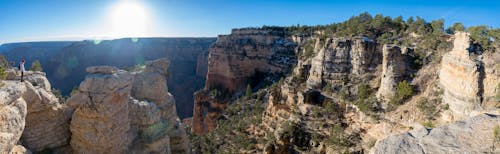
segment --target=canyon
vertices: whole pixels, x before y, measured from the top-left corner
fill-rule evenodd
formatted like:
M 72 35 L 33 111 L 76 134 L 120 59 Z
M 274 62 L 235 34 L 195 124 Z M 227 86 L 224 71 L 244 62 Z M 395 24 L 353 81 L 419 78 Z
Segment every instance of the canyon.
M 264 28 L 233 29 L 231 35 L 220 35 L 210 50 L 208 60 L 209 64 L 205 88 L 195 93 L 195 103 L 191 131 L 199 136 L 193 143 L 200 141 L 207 142 L 193 145 L 196 152 L 285 153 L 337 153 L 341 152 L 358 153 L 439 153 L 447 151 L 493 152 L 499 145 L 494 132 L 500 124 L 498 116 L 498 100 L 495 95 L 499 93 L 498 66 L 500 61 L 498 52 L 480 52 L 468 33 L 462 32 L 444 36 L 449 47 L 437 52 L 443 55 L 437 60 L 428 60 L 423 64 L 415 62 L 421 58 L 416 44 L 420 43 L 417 36 L 413 36 L 418 41 L 411 46 L 383 43 L 364 37 L 322 37 L 320 31 L 312 35 L 284 35 L 288 31 L 277 28 Z M 273 64 L 283 62 L 282 59 L 269 58 L 280 52 L 281 44 L 271 43 L 277 40 L 284 40 L 292 46 L 286 49 L 292 59 L 276 70 Z M 251 77 L 259 74 L 251 70 L 258 70 L 265 65 L 269 72 L 282 72 L 278 74 L 269 73 L 259 77 L 262 85 L 268 86 L 255 88 Z M 484 140 L 468 139 L 466 132 L 481 135 Z M 255 57 L 254 53 L 264 52 L 260 55 L 272 54 L 264 58 Z M 225 95 L 214 95 L 214 89 L 222 90 Z M 245 93 L 245 84 L 249 85 L 251 94 Z M 232 138 L 225 141 L 211 141 L 217 138 Z M 266 83 L 267 78 L 274 78 L 273 85 Z M 210 149 L 216 145 L 224 147 L 217 149 Z M 261 41 L 272 38 L 267 44 Z M 272 34 L 282 34 L 272 37 L 268 36 Z M 247 144 L 254 145 L 251 149 Z M 248 64 L 260 64 L 256 66 Z
M 19 82 L 19 78 L 14 70 L 7 70 L 8 75 L 6 80 L 2 82 L 1 94 L 2 100 L 2 118 L 1 122 L 5 124 L 2 128 L 2 145 L 0 149 L 3 153 L 25 153 L 30 151 L 37 152 L 64 153 L 190 153 L 190 144 L 183 126 L 177 114 L 174 96 L 168 92 L 167 83 L 168 68 L 170 64 L 169 59 L 159 59 L 152 61 L 146 61 L 144 69 L 130 72 L 111 66 L 93 66 L 86 69 L 88 74 L 77 90 L 65 103 L 61 103 L 51 90 L 50 85 L 43 72 L 26 72 L 25 82 Z
M 124 39 L 108 40 L 63 41 L 45 42 L 31 42 L 2 44 L 0 47 L 0 54 L 5 55 L 6 59 L 17 64 L 22 58 L 26 59 L 28 66 L 35 60 L 39 60 L 47 77 L 51 82 L 53 88 L 59 90 L 63 96 L 69 96 L 72 90 L 77 88 L 80 82 L 84 80 L 86 68 L 91 66 L 104 65 L 115 66 L 124 69 L 133 69 L 137 66 L 143 65 L 145 61 L 160 58 L 167 58 L 171 60 L 170 70 L 170 74 L 167 79 L 170 84 L 169 89 L 177 98 L 177 107 L 179 112 L 179 116 L 183 118 L 192 116 L 192 108 L 194 100 L 192 94 L 203 87 L 205 81 L 207 66 L 208 50 L 211 44 L 215 42 L 215 38 L 139 38 L 135 39 L 125 38 Z
M 475 32 L 458 30 L 447 32 L 433 24 L 414 25 L 391 19 L 381 27 L 375 18 L 362 14 L 342 23 L 320 26 L 291 26 L 287 27 L 269 26 L 233 29 L 230 34 L 220 35 L 216 38 L 152 38 L 97 41 L 10 44 L 0 46 L 8 60 L 17 60 L 24 50 L 37 50 L 30 60 L 41 59 L 47 71 L 27 71 L 24 83 L 14 68 L 5 68 L 5 80 L 0 80 L 0 152 L 5 153 L 265 153 L 457 153 L 500 153 L 500 45 L 496 35 L 488 36 L 489 44 L 479 41 Z M 60 98 L 52 86 L 53 80 L 67 78 L 77 85 L 67 98 Z M 428 31 L 420 32 L 411 26 L 421 26 Z

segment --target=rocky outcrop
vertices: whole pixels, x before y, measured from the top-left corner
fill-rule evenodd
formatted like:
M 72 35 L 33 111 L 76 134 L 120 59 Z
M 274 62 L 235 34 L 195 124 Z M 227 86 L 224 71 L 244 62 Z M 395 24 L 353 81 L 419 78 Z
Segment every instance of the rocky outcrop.
M 266 82 L 271 82 L 278 79 L 282 75 L 290 71 L 290 67 L 295 61 L 295 55 L 294 51 L 296 44 L 289 39 L 285 38 L 285 31 L 275 31 L 249 28 L 247 29 L 233 29 L 231 35 L 220 35 L 217 40 L 211 47 L 209 53 L 207 78 L 204 89 L 195 94 L 195 101 L 193 115 L 193 125 L 192 123 L 193 132 L 200 134 L 215 129 L 216 125 L 216 120 L 224 108 L 225 104 L 230 99 L 241 94 L 245 89 L 247 85 L 254 87 L 264 86 Z M 210 99 L 209 93 L 215 93 L 218 95 Z
M 187 135 L 177 115 L 174 98 L 168 91 L 166 78 L 168 73 L 167 69 L 170 63 L 166 58 L 153 61 L 148 61 L 143 71 L 130 73 L 110 66 L 100 66 L 87 68 L 89 74 L 79 87 L 79 91 L 68 100 L 68 104 L 75 109 L 71 123 L 71 130 L 72 134 L 71 145 L 73 149 L 76 153 L 190 153 L 190 147 Z
M 284 32 L 279 32 L 267 30 L 249 29 L 233 29 L 231 35 L 220 35 L 215 43 L 211 47 L 209 51 L 209 55 L 208 70 L 205 89 L 212 89 L 216 88 L 225 90 L 229 93 L 242 92 L 247 84 L 256 84 L 251 82 L 251 79 L 259 73 L 279 74 L 289 71 L 288 67 L 293 63 L 294 48 L 297 45 L 284 37 Z
M 80 84 L 79 91 L 70 98 L 67 103 L 75 108 L 71 122 L 71 146 L 75 153 L 125 153 L 129 145 L 132 140 L 129 131 L 130 127 L 129 112 L 129 100 L 133 77 L 130 73 L 124 71 L 120 71 L 116 68 L 97 67 L 86 69 L 92 74 L 87 75 L 86 79 Z
M 23 97 L 23 95 L 26 91 L 25 85 L 16 81 L 0 81 L 1 86 L 0 87 L 0 153 L 11 153 L 21 137 L 23 131 L 25 127 L 25 120 L 27 113 L 27 106 L 26 102 Z
M 500 124 L 500 118 L 498 115 L 484 114 L 483 114 L 470 118 L 464 121 L 460 121 L 450 125 L 446 125 L 431 129 L 424 128 L 396 135 L 393 135 L 377 142 L 370 152 L 371 153 L 384 153 L 388 154 L 403 153 L 413 153 L 415 154 L 420 153 L 424 154 L 425 153 L 499 153 L 500 142 L 494 137 L 494 127 L 498 127 Z
M 25 80 L 31 84 L 26 84 L 26 91 L 23 96 L 27 104 L 27 109 L 26 126 L 22 135 L 21 140 L 24 146 L 32 151 L 41 151 L 45 149 L 54 149 L 63 146 L 68 145 L 71 134 L 69 130 L 69 115 L 65 114 L 67 110 L 67 107 L 60 103 L 58 98 L 50 91 L 50 84 L 45 77 L 45 74 L 41 72 L 28 72 Z
M 135 79 L 132 88 L 131 96 L 139 101 L 131 101 L 131 113 L 136 115 L 131 117 L 132 119 L 132 126 L 136 128 L 139 135 L 139 142 L 146 143 L 146 149 L 165 149 L 161 151 L 166 151 L 174 153 L 189 153 L 190 151 L 189 140 L 180 120 L 177 115 L 174 97 L 168 92 L 166 76 L 168 75 L 167 69 L 170 63 L 167 59 L 158 59 L 158 60 L 146 62 L 146 66 L 144 71 L 135 74 Z M 152 151 L 157 152 L 163 153 L 160 151 Z M 163 147 L 159 148 L 159 146 L 167 146 Z
M 21 129 L 22 133 L 20 140 L 19 140 L 24 146 L 18 145 L 14 153 L 30 153 L 30 150 L 37 152 L 46 149 L 54 149 L 68 145 L 70 136 L 69 129 L 69 117 L 66 113 L 67 109 L 51 91 L 51 86 L 43 72 L 37 72 L 29 71 L 25 72 L 25 82 L 19 82 L 20 78 L 14 69 L 7 69 L 7 81 L 1 81 L 5 85 L 1 87 L 8 89 L 1 89 L 0 92 L 7 92 L 10 98 L 0 99 L 6 101 L 11 105 L 20 105 L 20 100 L 24 105 L 16 107 L 19 109 L 24 108 L 22 112 L 22 125 L 23 129 Z M 16 116 L 16 113 L 8 113 L 12 116 Z M 16 101 L 9 99 L 17 97 Z M 18 124 L 21 125 L 21 121 L 17 121 Z M 11 119 L 13 123 L 17 120 Z M 9 137 L 15 137 L 15 135 Z
M 495 56 L 491 55 L 486 59 L 482 59 L 483 55 L 479 55 L 473 52 L 469 34 L 464 32 L 457 32 L 455 35 L 453 50 L 444 55 L 441 64 L 441 69 L 439 72 L 439 83 L 444 91 L 443 102 L 449 104 L 451 113 L 448 120 L 457 120 L 464 119 L 474 114 L 483 109 L 483 101 L 492 99 L 496 90 L 495 86 L 500 82 L 497 72 L 497 67 L 492 63 L 497 63 Z
M 382 74 L 380 86 L 376 94 L 377 98 L 387 101 L 394 97 L 398 83 L 404 79 L 407 74 L 408 69 L 406 56 L 403 54 L 403 50 L 400 46 L 392 45 L 384 45 L 382 51 L 383 55 L 382 68 Z
M 327 38 L 325 39 L 315 38 L 313 42 L 315 42 L 312 53 L 316 53 L 316 56 L 312 58 L 310 71 L 306 81 L 309 88 L 320 89 L 327 85 L 333 86 L 330 89 L 340 90 L 341 86 L 346 84 L 350 79 L 353 83 L 360 79 L 363 74 L 372 66 L 377 64 L 376 50 L 376 45 L 374 41 L 367 39 L 355 38 L 357 39 L 335 38 Z M 302 51 L 305 52 L 310 52 L 312 51 Z M 305 50 L 309 50 L 306 47 Z M 304 45 L 308 46 L 308 44 Z

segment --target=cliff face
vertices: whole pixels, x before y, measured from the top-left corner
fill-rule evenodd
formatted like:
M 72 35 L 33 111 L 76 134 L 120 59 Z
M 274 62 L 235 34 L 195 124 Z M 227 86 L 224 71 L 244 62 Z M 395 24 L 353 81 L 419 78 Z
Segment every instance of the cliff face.
M 440 78 L 439 82 L 444 91 L 443 102 L 448 103 L 450 107 L 452 120 L 461 120 L 475 113 L 472 111 L 477 111 L 493 107 L 494 109 L 495 105 L 488 105 L 488 102 L 494 101 L 493 97 L 498 89 L 496 87 L 499 81 L 497 70 L 493 63 L 499 63 L 498 54 L 492 53 L 483 55 L 474 53 L 472 43 L 468 33 L 463 32 L 455 33 L 454 49 L 443 56 L 439 77 Z
M 377 92 L 377 98 L 387 101 L 394 97 L 396 90 L 397 84 L 404 79 L 408 74 L 408 67 L 407 63 L 409 58 L 402 52 L 407 49 L 401 49 L 401 46 L 388 45 L 384 45 L 382 50 L 383 54 L 382 69 L 381 85 Z
M 206 82 L 204 89 L 195 94 L 195 99 L 192 128 L 195 133 L 200 134 L 215 129 L 216 125 L 215 121 L 218 116 L 223 110 L 226 102 L 236 96 L 240 96 L 245 89 L 249 84 L 252 88 L 261 87 L 288 72 L 290 66 L 294 63 L 294 50 L 296 44 L 284 37 L 284 32 L 252 29 L 234 29 L 230 35 L 220 35 L 215 43 L 211 46 L 208 61 L 208 70 Z M 210 96 L 214 89 L 218 91 L 216 96 Z
M 128 104 L 133 76 L 128 73 L 112 67 L 91 67 L 86 70 L 90 73 L 80 85 L 79 92 L 71 97 L 68 102 L 75 110 L 72 115 L 71 126 L 72 137 L 71 138 L 71 145 L 75 153 L 124 153 L 127 149 L 132 139 L 129 135 L 130 124 L 129 121 L 129 109 Z
M 352 40 L 343 38 L 326 38 L 324 41 L 319 38 L 315 38 L 313 42 L 315 42 L 313 52 L 316 56 L 312 58 L 309 74 L 307 78 L 307 84 L 309 88 L 317 89 L 325 87 L 337 90 L 339 90 L 349 82 L 358 82 L 370 67 L 376 66 L 376 64 L 380 62 L 376 55 L 376 44 L 372 40 L 362 39 L 356 39 Z M 306 46 L 304 50 L 307 50 L 307 43 L 303 46 Z M 306 53 L 311 51 L 302 51 Z
M 205 89 L 211 89 L 215 88 L 224 89 L 229 93 L 237 93 L 243 91 L 248 83 L 255 87 L 256 82 L 251 82 L 252 78 L 257 77 L 258 73 L 281 74 L 287 72 L 289 65 L 293 63 L 293 59 L 295 44 L 289 40 L 283 37 L 281 33 L 263 30 L 241 29 L 234 29 L 230 35 L 220 35 L 217 40 L 211 47 L 209 53 L 208 71 L 207 76 Z
M 144 71 L 130 73 L 110 66 L 90 67 L 86 69 L 91 74 L 87 76 L 80 86 L 79 92 L 71 97 L 68 102 L 72 107 L 76 108 L 72 115 L 71 128 L 72 135 L 71 146 L 76 153 L 123 153 L 127 152 L 138 153 L 190 153 L 190 148 L 187 136 L 177 115 L 173 96 L 168 92 L 166 79 L 167 69 L 170 63 L 166 58 L 158 60 L 147 62 Z
M 7 79 L 4 81 L 0 81 L 0 99 L 3 105 L 1 110 L 2 135 L 0 150 L 3 153 L 29 153 L 31 151 L 37 152 L 46 149 L 56 149 L 68 145 L 70 136 L 69 129 L 69 117 L 66 113 L 67 107 L 60 103 L 58 98 L 50 91 L 51 87 L 43 72 L 35 72 L 29 71 L 25 72 L 25 82 L 19 82 L 20 78 L 13 69 L 7 69 Z M 23 146 L 17 144 L 21 142 Z M 27 150 L 23 147 L 25 147 L 31 150 Z

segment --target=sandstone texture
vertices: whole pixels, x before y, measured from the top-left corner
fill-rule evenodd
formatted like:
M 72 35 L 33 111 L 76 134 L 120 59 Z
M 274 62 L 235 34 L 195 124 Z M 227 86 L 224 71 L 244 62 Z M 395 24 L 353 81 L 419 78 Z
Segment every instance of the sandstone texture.
M 128 103 L 129 105 L 130 90 L 133 77 L 130 73 L 122 71 L 115 73 L 110 72 L 106 74 L 102 71 L 100 71 L 95 74 L 89 74 L 80 85 L 79 92 L 73 95 L 67 102 L 76 108 L 72 116 L 71 125 L 71 146 L 75 153 L 125 153 L 131 141 L 129 134 L 130 124 Z M 98 70 L 104 70 L 108 67 L 96 68 Z M 92 69 L 88 69 L 92 73 Z
M 130 73 L 110 66 L 100 66 L 92 67 L 87 69 L 89 73 L 86 78 L 80 85 L 78 92 L 69 99 L 67 104 L 74 109 L 71 122 L 71 147 L 75 153 L 190 153 L 190 147 L 187 135 L 177 115 L 174 96 L 168 92 L 167 83 L 168 67 L 170 63 L 168 59 L 159 59 L 152 61 L 147 61 L 144 70 L 137 72 Z
M 50 85 L 43 73 L 40 72 L 27 75 L 25 84 L 26 90 L 23 97 L 27 103 L 27 109 L 26 126 L 21 139 L 24 146 L 32 151 L 41 151 L 45 149 L 54 149 L 69 144 L 69 140 L 71 135 L 69 129 L 69 121 L 70 117 L 66 114 L 67 108 L 65 105 L 61 104 L 59 100 L 50 90 Z
M 311 42 L 315 42 L 313 51 L 317 55 L 312 58 L 309 75 L 307 78 L 307 83 L 310 88 L 321 88 L 327 85 L 333 86 L 327 88 L 340 89 L 342 85 L 346 83 L 350 80 L 354 80 L 354 82 L 367 72 L 372 64 L 377 63 L 376 55 L 376 45 L 373 41 L 361 39 L 331 38 L 326 38 L 323 42 L 320 38 L 316 38 Z M 306 53 L 311 51 L 302 51 Z
M 248 28 L 246 29 L 233 29 L 231 35 L 220 35 L 215 43 L 210 48 L 208 56 L 208 72 L 205 87 L 194 95 L 195 99 L 192 128 L 195 133 L 200 134 L 207 132 L 216 128 L 216 120 L 224 109 L 225 103 L 234 97 L 241 95 L 248 84 L 252 87 L 265 86 L 258 83 L 273 82 L 278 79 L 272 77 L 282 75 L 290 71 L 290 67 L 295 61 L 295 55 L 294 50 L 297 45 L 291 40 L 284 37 L 285 33 L 280 31 L 274 31 Z M 214 98 L 203 98 L 210 97 L 208 93 L 214 93 L 216 89 L 218 96 L 211 96 Z
M 402 54 L 403 49 L 399 46 L 393 45 L 384 45 L 382 51 L 383 55 L 382 68 L 382 74 L 380 86 L 377 92 L 377 98 L 387 101 L 394 97 L 398 83 L 404 79 L 407 74 L 408 67 L 406 63 L 407 63 L 407 59 L 403 53 Z
M 439 81 L 441 86 L 444 91 L 443 102 L 449 104 L 452 115 L 451 120 L 459 120 L 467 117 L 476 110 L 481 110 L 481 104 L 483 100 L 484 88 L 484 67 L 480 58 L 471 51 L 471 41 L 468 33 L 462 32 L 457 32 L 455 35 L 454 45 L 453 50 L 443 55 L 440 72 L 439 73 Z M 497 80 L 498 77 L 490 77 L 491 80 Z M 488 81 L 493 82 L 495 81 Z
M 2 114 L 6 114 L 4 118 L 10 122 L 2 124 L 3 128 L 8 129 L 9 132 L 4 132 L 3 138 L 1 142 L 12 142 L 1 146 L 2 154 L 9 150 L 13 153 L 28 153 L 41 151 L 47 149 L 54 149 L 63 146 L 68 145 L 70 136 L 69 129 L 69 117 L 65 112 L 67 108 L 59 102 L 59 99 L 51 92 L 51 86 L 43 72 L 35 72 L 29 71 L 25 72 L 25 82 L 19 82 L 20 77 L 14 69 L 7 69 L 7 81 L 0 81 L 2 85 L 0 91 L 3 103 Z M 23 144 L 12 147 L 19 142 Z
M 3 86 L 0 87 L 0 153 L 10 153 L 14 148 L 20 139 L 22 134 L 25 127 L 25 121 L 27 114 L 27 105 L 25 101 L 22 96 L 26 91 L 26 87 L 21 83 L 17 81 L 0 81 Z
M 410 153 L 415 154 L 420 153 L 424 154 L 425 153 L 498 153 L 499 151 L 500 142 L 496 139 L 494 139 L 494 127 L 500 125 L 500 118 L 498 115 L 484 114 L 483 114 L 469 118 L 464 121 L 458 121 L 453 124 L 446 125 L 431 129 L 424 128 L 396 135 L 393 135 L 377 142 L 370 152 L 371 153 L 384 153 L 389 154 Z
M 137 100 L 131 101 L 131 108 L 132 114 L 136 114 L 132 118 L 132 126 L 136 128 L 140 136 L 138 141 L 144 143 L 145 149 L 162 149 L 162 151 L 166 151 L 174 153 L 189 153 L 190 151 L 189 140 L 176 111 L 174 95 L 173 97 L 168 91 L 166 78 L 168 74 L 167 69 L 170 63 L 167 59 L 160 59 L 146 62 L 145 71 L 135 74 L 135 79 L 132 88 L 131 96 Z M 161 151 L 155 151 L 161 153 Z
M 240 92 L 249 84 L 249 80 L 258 73 L 264 73 L 277 74 L 286 72 L 293 60 L 294 50 L 296 44 L 290 40 L 283 38 L 284 33 L 274 32 L 269 30 L 247 29 L 233 29 L 231 35 L 220 35 L 215 43 L 211 47 L 209 51 L 208 70 L 205 89 L 209 89 L 218 88 L 227 90 L 228 93 Z

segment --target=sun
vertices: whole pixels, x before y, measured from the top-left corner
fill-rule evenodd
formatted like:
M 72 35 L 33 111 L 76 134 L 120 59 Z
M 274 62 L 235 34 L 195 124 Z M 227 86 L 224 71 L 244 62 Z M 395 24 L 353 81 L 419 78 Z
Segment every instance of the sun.
M 134 1 L 122 1 L 115 5 L 112 9 L 110 15 L 111 28 L 111 32 L 114 37 L 142 37 L 148 34 L 149 28 L 150 23 L 149 16 L 147 9 L 141 4 Z

